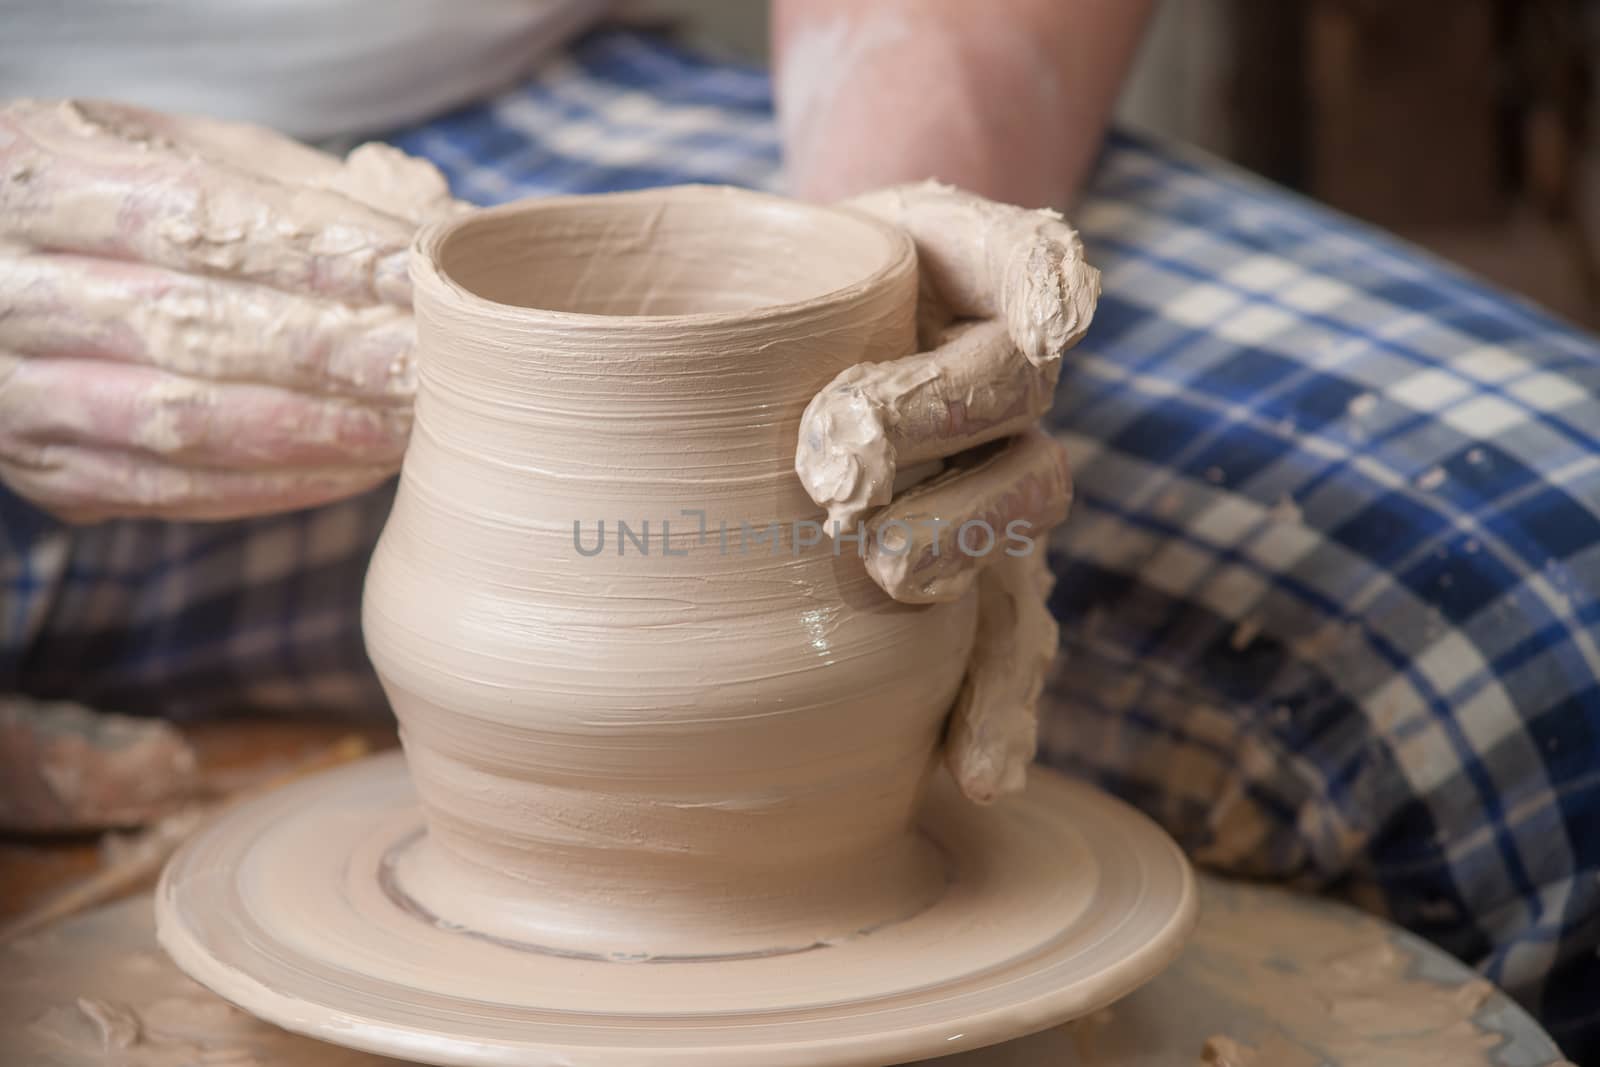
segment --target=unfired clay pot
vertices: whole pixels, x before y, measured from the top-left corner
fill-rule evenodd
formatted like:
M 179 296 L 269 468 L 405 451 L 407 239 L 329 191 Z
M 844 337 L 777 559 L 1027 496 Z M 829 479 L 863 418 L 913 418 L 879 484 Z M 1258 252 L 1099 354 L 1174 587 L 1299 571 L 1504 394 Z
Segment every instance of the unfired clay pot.
M 420 362 L 416 422 L 394 509 L 370 568 L 363 615 L 368 649 L 397 714 L 428 831 L 393 859 L 387 888 L 410 909 L 485 937 L 563 953 L 617 958 L 735 956 L 800 950 L 893 922 L 930 905 L 945 887 L 942 856 L 911 827 L 974 636 L 974 602 L 911 607 L 893 602 L 866 577 L 850 543 L 796 546 L 793 523 L 822 518 L 792 472 L 798 421 L 809 399 L 847 365 L 902 356 L 915 347 L 916 254 L 907 236 L 868 217 L 725 188 L 682 189 L 520 203 L 444 224 L 423 235 L 413 267 Z M 778 524 L 777 547 L 758 538 Z
M 1176 955 L 1194 919 L 1194 882 L 1180 851 L 1145 816 L 1091 788 L 1035 767 L 1026 790 L 979 809 L 935 765 L 941 731 L 974 644 L 975 603 L 908 606 L 887 599 L 847 544 L 801 524 L 821 519 L 792 467 L 800 416 L 812 395 L 846 366 L 910 351 L 918 277 L 910 240 L 870 218 L 724 189 L 685 189 L 508 205 L 426 231 L 413 256 L 421 371 L 416 421 L 394 510 L 368 575 L 365 621 L 369 648 L 402 723 L 407 765 L 385 755 L 234 804 L 185 843 L 165 869 L 155 897 L 159 942 L 187 974 L 258 1017 L 299 1033 L 408 1061 L 472 1067 L 580 1064 L 599 1067 L 861 1067 L 960 1052 L 1094 1013 L 1159 973 Z

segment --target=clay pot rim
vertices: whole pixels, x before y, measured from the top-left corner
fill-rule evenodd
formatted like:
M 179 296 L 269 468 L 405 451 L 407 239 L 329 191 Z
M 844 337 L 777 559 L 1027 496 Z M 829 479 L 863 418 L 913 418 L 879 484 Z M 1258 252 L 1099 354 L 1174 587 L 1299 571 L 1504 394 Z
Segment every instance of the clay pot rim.
M 469 212 L 425 226 L 413 241 L 409 266 L 414 288 L 432 287 L 469 308 L 516 316 L 525 324 L 588 330 L 624 329 L 745 327 L 772 320 L 785 320 L 834 309 L 869 297 L 917 268 L 915 246 L 908 234 L 888 222 L 844 206 L 812 204 L 741 187 L 706 184 L 687 184 L 608 193 L 563 195 L 520 200 Z M 737 309 L 661 315 L 620 315 L 560 310 L 505 302 L 486 297 L 451 275 L 442 265 L 448 244 L 466 231 L 508 219 L 518 219 L 575 206 L 591 207 L 598 201 L 631 202 L 679 199 L 690 197 L 719 198 L 736 204 L 737 209 L 812 215 L 812 228 L 844 223 L 874 231 L 885 239 L 881 261 L 863 276 L 811 297 Z

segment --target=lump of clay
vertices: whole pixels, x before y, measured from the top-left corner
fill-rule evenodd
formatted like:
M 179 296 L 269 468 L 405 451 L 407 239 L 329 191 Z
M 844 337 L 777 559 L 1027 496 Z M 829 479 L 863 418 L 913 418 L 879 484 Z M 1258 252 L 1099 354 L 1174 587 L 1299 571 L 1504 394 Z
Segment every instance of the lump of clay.
M 174 810 L 193 795 L 197 781 L 196 755 L 184 737 L 168 722 L 95 712 L 71 702 L 41 702 L 18 696 L 0 697 L 0 829 L 7 832 L 66 833 L 141 826 Z

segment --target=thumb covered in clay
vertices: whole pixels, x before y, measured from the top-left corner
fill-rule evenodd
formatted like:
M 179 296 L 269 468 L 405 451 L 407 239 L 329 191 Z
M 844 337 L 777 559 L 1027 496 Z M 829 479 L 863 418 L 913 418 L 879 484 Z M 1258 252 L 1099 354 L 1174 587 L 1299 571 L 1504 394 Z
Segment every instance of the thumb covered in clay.
M 420 225 L 460 209 L 434 166 L 386 146 L 368 145 L 342 159 L 251 125 L 171 115 L 111 102 L 15 100 L 0 106 L 0 480 L 48 510 L 73 521 L 128 516 L 192 519 L 229 518 L 309 506 L 369 488 L 396 470 L 410 429 L 414 383 L 408 249 Z
M 924 284 L 919 319 L 924 346 L 931 346 L 952 320 L 1000 320 L 1022 357 L 1036 367 L 1055 361 L 1082 338 L 1090 323 L 1100 290 L 1099 272 L 1087 263 L 1079 234 L 1053 209 L 1026 209 L 994 201 L 932 180 L 862 194 L 844 202 L 844 206 L 875 216 L 906 231 L 915 243 Z

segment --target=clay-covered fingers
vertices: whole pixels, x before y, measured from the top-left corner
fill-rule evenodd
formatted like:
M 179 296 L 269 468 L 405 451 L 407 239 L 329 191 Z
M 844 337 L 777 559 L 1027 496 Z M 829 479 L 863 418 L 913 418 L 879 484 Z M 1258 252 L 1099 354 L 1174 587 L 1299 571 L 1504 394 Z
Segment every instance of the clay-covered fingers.
M 226 518 L 308 506 L 364 490 L 396 470 L 409 432 L 415 388 L 408 248 L 419 225 L 458 209 L 437 169 L 386 146 L 365 146 L 342 160 L 257 127 L 92 101 L 16 101 L 0 107 L 0 479 L 40 505 L 74 520 L 128 515 L 183 519 Z
M 966 595 L 983 572 L 1007 559 L 1028 558 L 1045 553 L 1045 534 L 1064 519 L 1071 504 L 1072 484 L 1066 454 L 1060 443 L 1036 429 L 957 458 L 944 472 L 899 494 L 865 524 L 860 542 L 867 572 L 894 600 L 907 603 L 952 602 Z
M 132 452 L 61 444 L 31 450 L 16 460 L 0 449 L 0 479 L 17 493 L 69 522 L 89 523 L 114 518 L 221 520 L 310 507 L 351 496 L 377 485 L 392 474 L 392 465 L 368 467 L 347 464 L 325 467 L 261 470 L 220 470 L 187 466 Z
M 215 382 L 252 382 L 317 394 L 370 399 L 380 406 L 414 395 L 414 322 L 408 310 L 388 304 L 357 306 L 299 296 L 246 282 L 184 273 L 148 265 L 50 253 L 0 252 L 0 350 L 47 359 L 90 359 L 142 365 Z M 67 403 L 71 397 L 57 397 L 51 403 Z
M 890 503 L 898 473 L 920 462 L 946 458 L 985 443 L 1024 431 L 1049 409 L 1059 372 L 1061 352 L 1078 341 L 1088 327 L 1099 292 L 1099 274 L 1085 262 L 1079 236 L 1054 212 L 1023 210 L 931 182 L 888 189 L 853 199 L 847 204 L 907 231 L 916 245 L 922 281 L 918 320 L 924 351 L 890 363 L 854 366 L 839 375 L 815 397 L 802 418 L 795 468 L 811 499 L 828 510 L 830 527 L 849 533 L 869 513 Z
M 339 170 L 323 183 L 325 188 L 421 225 L 473 210 L 472 205 L 453 198 L 443 174 L 431 163 L 383 143 L 373 142 L 358 146 L 345 157 Z
M 952 318 L 1001 320 L 1024 358 L 1036 365 L 1058 359 L 1062 351 L 1076 343 L 1088 328 L 1099 293 L 1099 273 L 1085 261 L 1080 238 L 1058 213 L 1047 210 L 1029 210 L 994 202 L 933 181 L 869 193 L 846 202 L 848 206 L 899 226 L 910 234 L 917 248 L 919 264 L 929 288 Z
M 1036 751 L 1038 704 L 1058 646 L 1058 628 L 1048 609 L 1048 596 L 1054 581 L 1041 544 L 1036 554 L 1003 559 L 980 576 L 977 638 L 962 687 L 949 721 L 944 752 L 947 767 L 967 798 L 984 804 L 1024 788 L 1026 770 Z
M 276 386 L 199 380 L 148 366 L 69 358 L 25 358 L 0 352 L 0 478 L 22 496 L 72 522 L 115 517 L 221 519 L 308 506 L 358 493 L 397 470 L 411 426 L 411 405 L 308 394 Z
M 234 150 L 243 158 L 222 158 L 216 134 L 190 142 L 174 133 L 174 120 L 128 108 L 72 102 L 17 101 L 0 108 L 0 244 L 113 259 L 139 261 L 177 271 L 229 277 L 283 290 L 351 303 L 387 302 L 409 307 L 407 249 L 419 222 L 341 192 L 311 156 L 270 148 L 271 134 L 254 138 L 256 152 Z
M 951 602 L 978 590 L 978 637 L 947 734 L 946 763 L 967 797 L 985 803 L 1021 787 L 1035 747 L 1037 702 L 1056 647 L 1056 627 L 1048 611 L 1049 573 L 1044 536 L 1067 515 L 1073 490 L 1063 446 L 1035 427 L 1053 400 L 1062 352 L 1080 340 L 1089 325 L 1099 293 L 1099 274 L 1085 262 L 1080 238 L 1055 212 L 1013 208 L 931 182 L 856 197 L 847 205 L 906 230 L 916 244 L 921 280 L 917 321 L 922 352 L 891 362 L 850 367 L 819 392 L 802 417 L 795 467 L 810 497 L 828 510 L 831 533 L 856 535 L 867 573 L 890 597 L 905 603 Z M 944 470 L 897 493 L 897 482 L 920 466 L 943 461 Z
M 855 365 L 841 373 L 814 397 L 803 414 L 795 468 L 811 499 L 828 510 L 829 528 L 851 532 L 868 512 L 890 503 L 897 475 L 921 462 L 943 458 L 1029 429 L 1050 406 L 1059 373 L 1059 360 L 1037 365 L 1023 358 L 1001 322 L 991 321 L 961 324 L 945 331 L 936 348 L 893 361 Z
M 236 470 L 329 466 L 397 468 L 411 427 L 411 406 L 405 403 L 379 404 L 351 398 L 310 394 L 270 385 L 219 382 L 173 374 L 153 367 L 68 358 L 28 359 L 0 354 L 0 456 L 16 464 L 40 466 L 38 456 L 56 445 L 123 451 L 201 469 Z
M 256 173 L 293 185 L 324 180 L 341 169 L 340 158 L 258 125 L 203 116 L 179 115 L 112 100 L 94 99 L 66 100 L 19 100 L 7 105 L 7 112 L 36 116 L 42 130 L 51 121 L 93 127 L 123 142 L 147 146 L 147 150 L 171 152 L 223 162 L 240 160 Z
M 58 121 L 75 113 L 84 122 L 124 142 L 147 146 L 146 151 L 160 151 L 244 170 L 288 185 L 327 189 L 421 225 L 468 207 L 452 198 L 442 173 L 431 163 L 383 143 L 363 143 L 342 158 L 258 125 L 197 115 L 173 115 L 119 102 L 100 100 L 43 101 L 22 100 L 6 107 L 21 113 L 47 113 Z
M 301 143 L 272 130 L 255 125 L 200 116 L 177 116 L 105 101 L 75 101 L 74 106 L 91 121 L 103 127 L 121 130 L 124 139 L 154 140 L 184 154 L 242 168 L 283 183 L 329 190 L 420 225 L 467 208 L 452 198 L 444 177 L 434 165 L 383 143 L 362 144 L 342 158 Z

